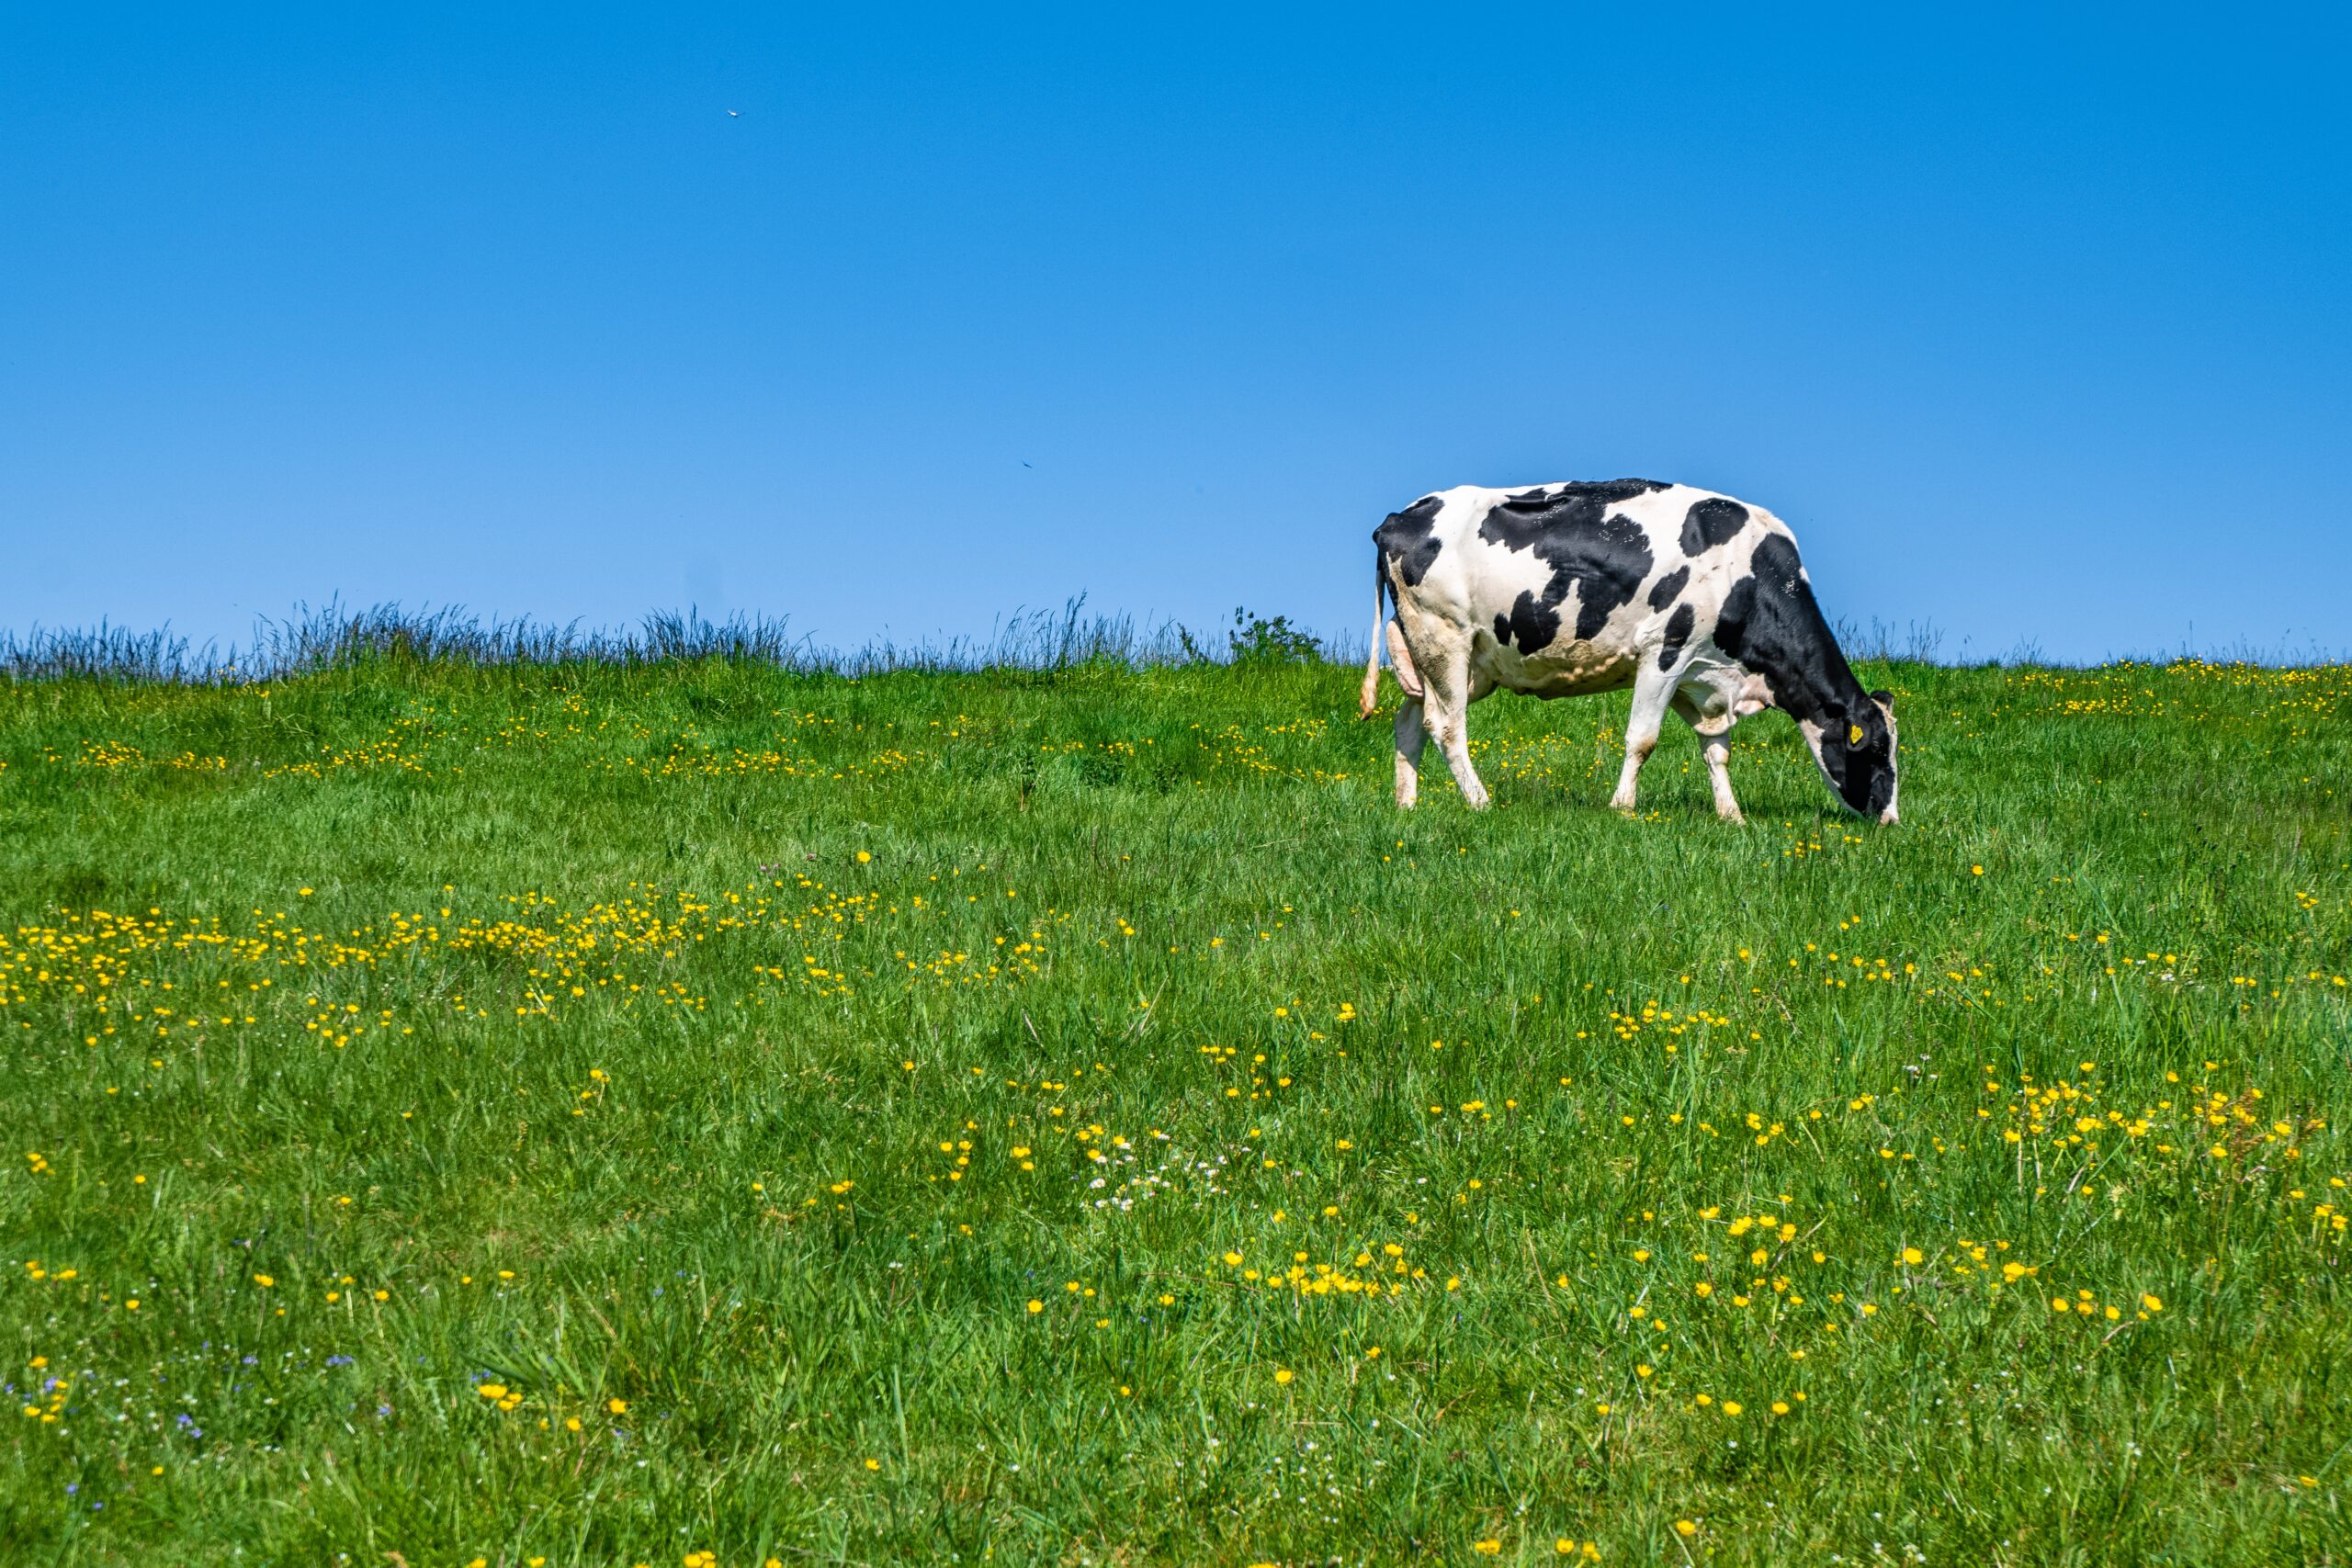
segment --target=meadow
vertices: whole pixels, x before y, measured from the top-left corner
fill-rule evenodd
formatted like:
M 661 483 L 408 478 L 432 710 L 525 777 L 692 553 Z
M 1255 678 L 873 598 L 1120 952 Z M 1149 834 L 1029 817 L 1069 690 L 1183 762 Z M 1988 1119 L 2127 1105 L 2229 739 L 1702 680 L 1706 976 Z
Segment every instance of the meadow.
M 2352 1560 L 2352 1326 L 2346 1274 L 2352 1170 L 2352 670 L 2175 662 L 2075 670 L 1870 663 L 1902 718 L 1903 823 L 1887 829 L 1838 812 L 1784 718 L 1743 726 L 1732 764 L 1749 825 L 1714 820 L 1694 739 L 1670 726 L 1633 820 L 1607 811 L 1623 699 L 1481 704 L 1473 747 L 1498 808 L 1466 812 L 1432 750 L 1420 809 L 1392 807 L 1387 716 L 1355 721 L 1356 668 L 1282 659 L 839 673 L 754 657 L 424 659 L 390 652 L 216 683 L 62 675 L 0 681 L 0 1557 L 11 1562 L 538 1564 L 1667 1562 L 2312 1563 Z

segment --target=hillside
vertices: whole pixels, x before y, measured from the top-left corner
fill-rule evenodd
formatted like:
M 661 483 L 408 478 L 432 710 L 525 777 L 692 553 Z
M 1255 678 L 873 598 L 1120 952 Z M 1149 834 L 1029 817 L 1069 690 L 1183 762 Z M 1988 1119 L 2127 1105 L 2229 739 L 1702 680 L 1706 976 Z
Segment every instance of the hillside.
M 2352 670 L 2181 664 L 2081 671 L 1872 666 L 1902 719 L 1903 824 L 1884 829 L 1838 813 L 1785 718 L 1744 726 L 1732 761 L 1749 826 L 1714 821 L 1695 741 L 1670 726 L 1633 821 L 1606 811 L 1623 699 L 1481 704 L 1471 728 L 1496 811 L 1464 812 L 1431 750 L 1420 810 L 1393 810 L 1387 724 L 1353 719 L 1355 670 L 1272 663 L 840 676 L 726 660 L 479 666 L 378 659 L 254 686 L 58 680 L 0 683 L 0 1111 L 17 1146 L 0 1186 L 9 1404 L 0 1526 L 17 1561 L 479 1563 L 859 1562 L 1786 1561 L 2339 1562 L 2352 1533 L 2352 1306 L 2345 1284 L 2352 1040 Z

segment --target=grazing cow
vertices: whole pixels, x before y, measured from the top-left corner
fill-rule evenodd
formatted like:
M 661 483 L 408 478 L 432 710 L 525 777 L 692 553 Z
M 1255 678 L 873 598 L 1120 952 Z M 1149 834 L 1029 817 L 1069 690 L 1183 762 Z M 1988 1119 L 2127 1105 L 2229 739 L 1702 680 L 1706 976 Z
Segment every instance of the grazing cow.
M 1385 641 L 1408 699 L 1396 717 L 1397 802 L 1413 806 L 1423 745 L 1432 730 L 1465 800 L 1476 808 L 1489 803 L 1466 749 L 1467 707 L 1498 687 L 1546 698 L 1634 688 L 1623 769 L 1612 807 L 1634 809 L 1637 777 L 1670 706 L 1701 735 L 1718 814 L 1742 820 L 1727 775 L 1728 734 L 1739 718 L 1775 706 L 1794 717 L 1829 787 L 1850 810 L 1896 822 L 1896 734 L 1890 694 L 1863 691 L 1815 603 L 1791 530 L 1770 513 L 1706 491 L 1646 479 L 1547 484 L 1511 491 L 1466 486 L 1424 496 L 1375 529 L 1375 622 L 1360 709 L 1367 718 L 1376 704 L 1380 651 Z M 1395 619 L 1385 615 L 1383 593 L 1393 596 Z

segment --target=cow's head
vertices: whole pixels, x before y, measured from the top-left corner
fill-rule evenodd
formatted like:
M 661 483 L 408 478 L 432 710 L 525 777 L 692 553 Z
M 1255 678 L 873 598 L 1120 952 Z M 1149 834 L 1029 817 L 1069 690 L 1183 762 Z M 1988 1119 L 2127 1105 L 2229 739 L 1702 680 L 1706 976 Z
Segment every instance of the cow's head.
M 1897 821 L 1896 728 L 1890 692 L 1867 693 L 1868 700 L 1841 713 L 1833 710 L 1819 722 L 1807 721 L 1800 726 L 1826 782 L 1844 804 L 1856 812 L 1890 824 Z

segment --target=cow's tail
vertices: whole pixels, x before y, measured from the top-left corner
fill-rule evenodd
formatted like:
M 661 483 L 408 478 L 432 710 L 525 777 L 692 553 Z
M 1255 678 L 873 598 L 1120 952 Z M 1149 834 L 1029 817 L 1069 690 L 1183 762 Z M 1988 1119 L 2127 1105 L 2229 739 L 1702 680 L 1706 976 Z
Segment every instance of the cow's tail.
M 1386 584 L 1382 549 L 1376 542 L 1374 553 L 1374 615 L 1370 636 L 1366 668 L 1360 694 L 1360 718 L 1369 719 L 1377 705 L 1381 650 L 1385 640 L 1385 598 Z

